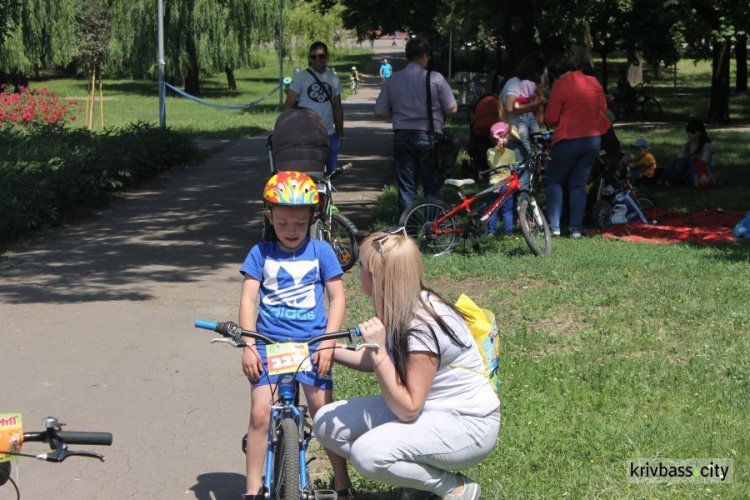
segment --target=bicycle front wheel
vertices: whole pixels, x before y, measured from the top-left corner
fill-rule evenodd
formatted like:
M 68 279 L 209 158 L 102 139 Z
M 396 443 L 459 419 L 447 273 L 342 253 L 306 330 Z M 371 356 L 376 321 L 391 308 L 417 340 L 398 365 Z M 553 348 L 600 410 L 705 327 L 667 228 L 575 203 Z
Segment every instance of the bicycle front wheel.
M 439 256 L 449 253 L 457 243 L 457 233 L 453 232 L 446 234 L 435 234 L 433 228 L 435 221 L 441 216 L 451 211 L 451 207 L 442 201 L 426 199 L 417 201 L 408 206 L 402 215 L 399 224 L 404 227 L 408 235 L 416 241 L 418 246 L 423 253 L 435 256 Z M 448 217 L 439 224 L 438 229 L 450 231 L 456 231 L 456 223 L 453 217 Z
M 529 196 L 523 196 L 518 205 L 519 221 L 523 236 L 532 252 L 537 256 L 550 254 L 552 250 L 552 239 L 549 227 L 544 215 L 533 197 Z
M 311 225 L 310 230 L 310 238 L 328 241 L 331 245 L 343 270 L 347 271 L 353 267 L 357 260 L 358 256 L 358 247 L 356 237 L 358 231 L 355 225 L 347 218 L 338 212 L 333 212 L 331 219 L 330 229 L 327 229 L 324 221 L 320 219 L 315 220 Z
M 271 498 L 279 500 L 297 500 L 301 499 L 300 486 L 300 455 L 298 429 L 296 422 L 291 418 L 282 419 L 278 428 L 278 437 L 274 457 L 274 461 Z

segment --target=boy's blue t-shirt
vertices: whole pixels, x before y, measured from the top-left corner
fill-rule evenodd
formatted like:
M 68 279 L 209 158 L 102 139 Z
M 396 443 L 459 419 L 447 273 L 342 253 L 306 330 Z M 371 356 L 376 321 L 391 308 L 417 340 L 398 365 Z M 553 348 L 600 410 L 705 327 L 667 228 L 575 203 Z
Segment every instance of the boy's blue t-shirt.
M 327 323 L 326 311 L 324 305 L 325 282 L 344 273 L 331 246 L 326 241 L 312 240 L 308 238 L 302 247 L 293 252 L 283 251 L 276 242 L 261 242 L 251 249 L 240 270 L 242 274 L 261 281 L 259 311 L 256 322 L 256 330 L 277 340 L 293 339 L 303 341 L 324 333 Z

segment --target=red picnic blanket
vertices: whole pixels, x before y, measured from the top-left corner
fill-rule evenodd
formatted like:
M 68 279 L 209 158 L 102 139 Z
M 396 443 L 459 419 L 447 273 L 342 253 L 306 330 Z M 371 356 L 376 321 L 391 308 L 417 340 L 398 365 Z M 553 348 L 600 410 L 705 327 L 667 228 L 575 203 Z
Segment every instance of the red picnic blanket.
M 657 207 L 643 211 L 648 219 L 657 221 L 656 225 L 633 221 L 623 224 L 612 225 L 606 228 L 588 231 L 586 235 L 600 235 L 605 237 L 652 243 L 664 244 L 681 242 L 704 243 L 712 243 L 737 240 L 733 235 L 733 230 L 737 223 L 745 217 L 745 212 L 715 209 L 709 209 L 688 213 L 669 212 Z

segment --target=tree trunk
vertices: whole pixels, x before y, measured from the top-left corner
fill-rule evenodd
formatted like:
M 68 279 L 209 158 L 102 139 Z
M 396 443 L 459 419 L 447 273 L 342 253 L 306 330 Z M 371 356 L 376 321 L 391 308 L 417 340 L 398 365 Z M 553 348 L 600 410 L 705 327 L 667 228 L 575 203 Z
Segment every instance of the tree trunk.
M 607 93 L 608 85 L 608 63 L 607 52 L 600 53 L 601 59 L 602 84 L 603 89 L 605 93 Z
M 730 72 L 731 42 L 727 39 L 720 40 L 716 39 L 713 41 L 712 66 L 712 81 L 710 102 L 707 121 L 710 122 L 727 122 L 729 118 L 730 78 Z
M 506 34 L 508 60 L 511 72 L 518 65 L 525 56 L 534 50 L 534 0 L 527 0 L 524 2 L 508 2 L 507 7 L 509 23 L 507 27 Z
M 735 47 L 736 65 L 736 93 L 748 93 L 748 73 L 747 68 L 748 56 L 747 45 L 748 39 L 747 35 L 738 37 Z
M 627 79 L 629 83 L 633 86 L 643 83 L 643 62 L 642 55 L 639 51 L 635 53 L 630 55 L 629 58 L 629 64 L 627 70 Z
M 228 89 L 232 91 L 237 91 L 237 88 L 235 76 L 233 70 L 230 66 L 226 66 L 225 68 L 225 72 L 227 77 Z
M 190 67 L 185 77 L 185 92 L 194 96 L 200 96 L 200 90 L 199 69 L 194 66 Z

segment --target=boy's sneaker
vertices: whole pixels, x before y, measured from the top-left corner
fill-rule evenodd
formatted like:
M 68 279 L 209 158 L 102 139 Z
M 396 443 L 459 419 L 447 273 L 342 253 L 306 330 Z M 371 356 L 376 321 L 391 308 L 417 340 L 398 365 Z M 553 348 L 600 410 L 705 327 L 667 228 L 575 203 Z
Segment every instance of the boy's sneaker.
M 571 236 L 571 238 L 577 239 L 582 237 L 582 233 L 578 232 L 572 232 L 570 236 Z
M 464 475 L 460 475 L 463 481 L 464 485 L 464 490 L 459 494 L 447 494 L 442 496 L 442 500 L 479 500 L 481 491 L 481 489 L 479 485 Z
M 554 236 L 559 236 L 561 235 L 561 231 L 559 229 L 557 230 L 551 230 L 551 235 Z

